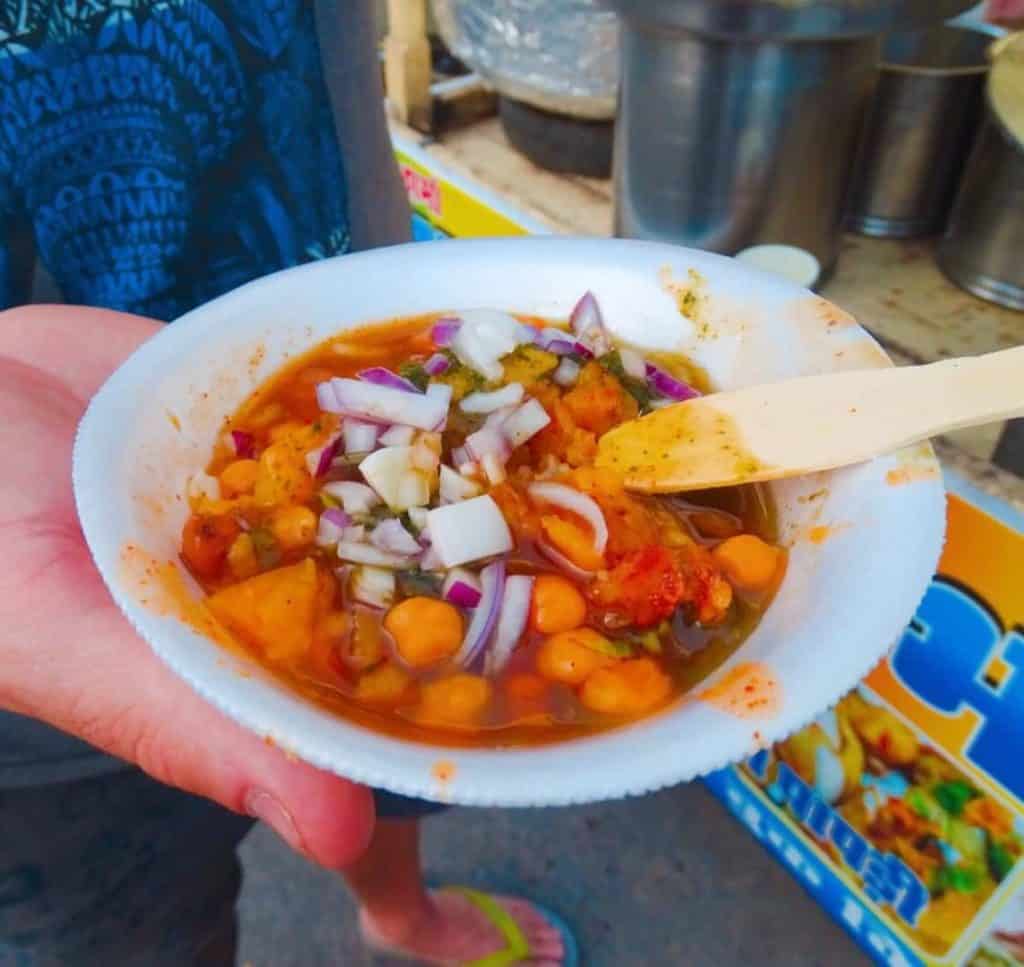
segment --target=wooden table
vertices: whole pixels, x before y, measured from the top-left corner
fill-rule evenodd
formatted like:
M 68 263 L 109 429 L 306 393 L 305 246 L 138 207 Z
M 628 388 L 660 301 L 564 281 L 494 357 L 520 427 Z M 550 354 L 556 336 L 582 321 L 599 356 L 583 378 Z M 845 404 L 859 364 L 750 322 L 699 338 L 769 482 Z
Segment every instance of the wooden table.
M 931 243 L 883 241 L 850 235 L 845 238 L 838 267 L 821 293 L 855 315 L 879 340 L 895 360 L 902 364 L 932 361 L 950 356 L 977 354 L 1024 343 L 1024 313 L 1009 311 L 975 298 L 947 281 L 932 260 Z M 508 199 L 511 204 L 549 226 L 553 231 L 578 235 L 611 235 L 614 227 L 611 181 L 560 175 L 541 170 L 509 146 L 497 118 L 490 118 L 430 139 L 396 124 L 403 137 L 416 141 L 441 162 Z M 1003 426 L 995 426 L 955 433 L 935 442 L 943 462 L 991 494 L 1003 497 L 1024 510 L 1024 480 L 995 466 L 992 460 Z M 1024 463 L 1024 455 L 1014 455 Z

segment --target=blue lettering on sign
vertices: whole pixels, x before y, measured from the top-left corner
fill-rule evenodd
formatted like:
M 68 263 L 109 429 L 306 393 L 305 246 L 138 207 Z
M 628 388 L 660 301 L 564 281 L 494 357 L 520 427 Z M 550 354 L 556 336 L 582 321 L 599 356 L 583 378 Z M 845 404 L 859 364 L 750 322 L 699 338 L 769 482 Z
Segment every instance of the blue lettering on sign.
M 786 823 L 773 814 L 769 806 L 741 779 L 732 767 L 711 774 L 704 779 L 705 783 L 711 790 L 767 849 L 783 863 L 808 891 L 868 952 L 877 963 L 886 967 L 923 967 L 923 961 L 900 939 L 883 919 L 856 898 L 839 876 L 800 841 Z M 832 839 L 835 843 L 840 828 L 850 829 L 837 815 L 833 823 Z M 762 775 L 768 763 L 767 754 L 758 753 Z
M 929 895 L 923 883 L 901 859 L 893 855 L 880 852 L 837 813 L 784 762 L 777 765 L 775 779 L 766 788 L 769 797 L 780 806 L 788 807 L 796 820 L 819 839 L 832 843 L 839 851 L 849 868 L 861 877 L 865 895 L 876 903 L 888 905 L 906 924 L 914 926 L 929 900 Z M 767 751 L 760 751 L 746 763 L 753 774 L 763 781 L 767 781 L 770 762 Z
M 890 660 L 894 673 L 907 688 L 942 715 L 953 717 L 970 708 L 982 718 L 962 754 L 1018 798 L 1024 800 L 1024 758 L 1018 750 L 1019 737 L 1024 734 L 1024 658 L 1024 635 L 1019 627 L 1007 633 L 991 610 L 967 589 L 946 577 L 935 578 L 917 611 L 917 616 L 905 631 Z M 1010 667 L 998 685 L 986 679 L 986 671 L 997 656 Z

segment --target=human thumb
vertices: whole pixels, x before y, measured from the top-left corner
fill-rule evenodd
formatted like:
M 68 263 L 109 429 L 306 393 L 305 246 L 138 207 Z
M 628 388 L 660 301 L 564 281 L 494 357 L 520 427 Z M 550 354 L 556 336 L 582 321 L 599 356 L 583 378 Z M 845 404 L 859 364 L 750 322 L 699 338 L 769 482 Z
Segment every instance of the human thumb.
M 22 640 L 37 640 L 29 661 L 10 654 L 0 691 L 0 705 L 41 719 L 139 767 L 159 781 L 213 800 L 231 810 L 266 821 L 295 851 L 332 870 L 346 866 L 363 852 L 373 831 L 374 815 L 371 791 L 290 756 L 231 721 L 170 672 L 130 628 L 101 588 L 94 606 L 78 614 L 73 644 L 40 642 L 28 627 Z

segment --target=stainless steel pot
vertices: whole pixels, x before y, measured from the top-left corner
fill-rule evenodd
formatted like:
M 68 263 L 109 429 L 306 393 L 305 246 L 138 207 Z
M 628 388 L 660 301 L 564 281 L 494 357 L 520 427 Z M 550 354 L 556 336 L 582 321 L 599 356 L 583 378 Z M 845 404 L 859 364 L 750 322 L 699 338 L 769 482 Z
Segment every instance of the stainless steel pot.
M 615 159 L 616 229 L 620 235 L 671 241 L 730 254 L 755 244 L 778 243 L 810 251 L 827 275 L 838 254 L 843 208 L 858 135 L 876 78 L 881 33 L 938 22 L 971 7 L 970 0 L 687 0 L 611 0 L 621 16 L 620 100 Z
M 938 264 L 953 282 L 980 297 L 1012 309 L 1024 310 L 1024 38 L 1023 34 L 1004 46 L 993 66 L 987 89 L 985 121 L 967 166 L 946 233 L 937 250 Z
M 941 27 L 935 29 L 897 33 L 886 37 L 878 87 L 872 99 L 852 183 L 847 226 L 866 235 L 901 238 L 938 234 L 944 228 L 962 172 L 982 119 L 984 84 L 990 66 L 986 55 L 992 36 L 968 29 Z

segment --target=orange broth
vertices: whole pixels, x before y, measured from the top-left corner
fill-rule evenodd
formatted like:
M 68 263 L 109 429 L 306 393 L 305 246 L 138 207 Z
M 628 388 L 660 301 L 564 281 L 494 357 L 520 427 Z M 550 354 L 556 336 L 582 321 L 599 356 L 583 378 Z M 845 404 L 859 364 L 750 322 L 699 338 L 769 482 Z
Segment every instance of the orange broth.
M 529 347 L 502 358 L 505 373 L 523 374 L 525 392 L 542 403 L 552 422 L 507 459 L 507 481 L 494 485 L 478 468 L 472 480 L 497 503 L 514 536 L 506 567 L 509 575 L 557 575 L 571 584 L 535 580 L 529 621 L 505 666 L 495 675 L 453 667 L 450 654 L 410 668 L 388 628 L 410 636 L 416 647 L 450 648 L 455 610 L 464 631 L 473 614 L 467 609 L 418 603 L 407 608 L 411 621 L 395 611 L 406 598 L 440 598 L 440 574 L 412 567 L 399 573 L 390 607 L 370 608 L 353 597 L 353 569 L 345 569 L 332 546 L 317 546 L 310 529 L 333 499 L 323 497 L 306 457 L 338 433 L 342 417 L 320 411 L 316 385 L 381 365 L 397 372 L 438 352 L 431 335 L 438 316 L 432 315 L 346 331 L 291 361 L 254 393 L 227 422 L 206 472 L 219 481 L 220 494 L 191 495 L 192 514 L 183 531 L 182 558 L 207 593 L 210 608 L 254 658 L 307 699 L 369 729 L 420 742 L 461 746 L 536 746 L 589 734 L 661 711 L 690 690 L 731 655 L 756 625 L 784 576 L 786 554 L 776 546 L 774 511 L 767 490 L 755 485 L 676 498 L 630 496 L 588 465 L 599 433 L 641 411 L 643 393 L 607 361 L 579 359 L 578 383 L 567 387 L 553 383 L 550 354 Z M 591 533 L 582 517 L 536 502 L 527 487 L 539 479 L 561 483 L 589 495 L 603 511 L 611 535 L 599 568 L 584 580 L 538 549 L 556 536 L 562 550 L 589 555 Z M 456 387 L 440 449 L 443 463 L 484 418 L 462 414 L 458 403 L 465 390 L 484 391 L 494 388 L 448 353 L 452 368 L 435 379 Z M 742 570 L 721 546 L 741 533 L 761 539 L 754 547 L 775 569 Z M 558 651 L 551 634 L 538 630 L 541 585 L 555 625 L 562 619 L 589 629 Z M 658 354 L 658 365 L 695 385 L 702 375 L 683 358 Z M 359 479 L 357 460 L 338 456 L 324 480 Z M 397 515 L 414 534 L 410 519 L 378 507 L 374 521 Z M 535 328 L 560 325 L 543 319 L 517 317 Z M 757 576 L 757 586 L 730 581 L 730 567 L 739 578 Z

